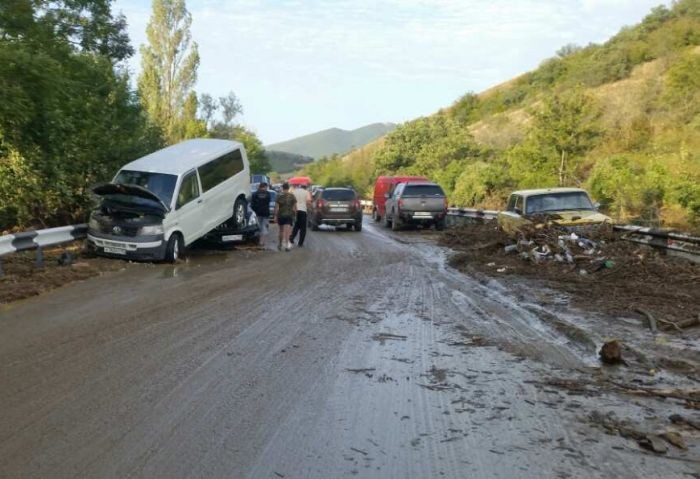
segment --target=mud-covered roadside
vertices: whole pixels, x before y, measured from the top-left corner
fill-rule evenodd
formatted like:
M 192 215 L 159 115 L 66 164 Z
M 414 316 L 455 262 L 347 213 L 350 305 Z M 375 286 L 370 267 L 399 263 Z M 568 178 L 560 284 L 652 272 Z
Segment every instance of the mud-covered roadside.
M 165 265 L 161 263 L 145 262 L 133 262 L 125 259 L 101 257 L 87 251 L 82 240 L 43 251 L 43 266 L 38 267 L 36 263 L 37 251 L 26 251 L 12 254 L 1 258 L 4 275 L 0 276 L 0 305 L 39 295 L 43 293 L 77 281 L 81 281 L 104 274 L 136 267 L 151 268 Z M 205 257 L 225 254 L 224 252 L 237 250 L 248 251 L 257 251 L 256 246 L 250 242 L 224 246 L 212 243 L 198 242 L 188 248 L 180 262 L 185 263 Z
M 37 266 L 36 261 L 37 255 L 36 251 L 27 251 L 11 254 L 2 258 L 2 265 L 4 274 L 0 279 L 0 304 L 8 303 L 40 294 L 72 282 L 84 280 L 107 272 L 122 270 L 128 266 L 128 262 L 97 257 L 86 253 L 82 242 L 76 242 L 64 246 L 48 249 L 43 252 L 44 259 L 42 267 Z
M 681 324 L 697 320 L 700 313 L 700 266 L 683 259 L 665 255 L 649 247 L 622 240 L 619 234 L 611 232 L 604 233 L 604 237 L 595 238 L 600 250 L 596 255 L 597 261 L 582 255 L 573 262 L 547 260 L 538 262 L 525 259 L 515 251 L 506 252 L 506 246 L 513 244 L 513 240 L 497 229 L 495 225 L 486 223 L 471 225 L 447 231 L 440 237 L 440 243 L 457 251 L 450 260 L 452 266 L 463 271 L 479 272 L 495 277 L 516 276 L 535 280 L 546 287 L 567 293 L 575 306 L 581 309 L 617 316 L 636 317 L 646 322 L 649 315 L 659 320 L 661 328 L 674 328 L 662 322 L 667 321 Z

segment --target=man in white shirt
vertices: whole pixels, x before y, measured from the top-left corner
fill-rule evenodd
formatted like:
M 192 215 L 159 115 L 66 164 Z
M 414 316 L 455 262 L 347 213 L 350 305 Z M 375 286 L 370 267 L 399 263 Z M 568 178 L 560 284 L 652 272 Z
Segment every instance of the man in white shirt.
M 299 233 L 299 238 L 298 247 L 303 247 L 307 229 L 307 213 L 312 201 L 311 195 L 307 190 L 307 185 L 297 185 L 294 189 L 293 193 L 297 201 L 297 208 L 296 219 L 292 233 L 290 237 L 290 243 L 294 243 L 297 233 Z

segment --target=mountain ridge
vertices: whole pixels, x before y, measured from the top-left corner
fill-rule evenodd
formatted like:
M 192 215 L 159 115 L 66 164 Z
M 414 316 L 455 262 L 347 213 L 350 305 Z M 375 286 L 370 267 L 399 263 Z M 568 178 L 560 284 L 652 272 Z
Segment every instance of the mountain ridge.
M 333 155 L 342 155 L 361 147 L 394 130 L 397 125 L 389 122 L 377 122 L 350 130 L 333 127 L 280 142 L 265 145 L 266 150 L 288 153 L 312 158 L 316 160 Z

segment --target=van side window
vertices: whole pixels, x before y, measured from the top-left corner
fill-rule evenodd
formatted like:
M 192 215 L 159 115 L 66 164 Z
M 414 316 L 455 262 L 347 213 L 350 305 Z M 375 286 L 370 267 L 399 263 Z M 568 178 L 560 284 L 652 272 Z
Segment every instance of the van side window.
M 184 177 L 181 184 L 177 199 L 176 210 L 190 202 L 199 197 L 199 185 L 198 187 L 196 172 L 191 172 Z
M 203 191 L 207 191 L 230 178 L 240 172 L 244 169 L 243 161 L 241 151 L 237 149 L 207 163 L 199 168 L 199 172 Z

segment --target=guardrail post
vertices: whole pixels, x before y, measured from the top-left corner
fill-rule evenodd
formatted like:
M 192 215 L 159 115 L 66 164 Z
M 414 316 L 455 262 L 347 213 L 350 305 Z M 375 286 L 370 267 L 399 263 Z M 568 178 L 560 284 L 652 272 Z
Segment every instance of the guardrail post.
M 1 279 L 4 275 L 3 264 L 2 260 L 2 256 L 0 256 L 0 277 Z
M 36 256 L 35 267 L 38 269 L 42 269 L 44 266 L 44 261 L 43 248 L 38 246 Z

